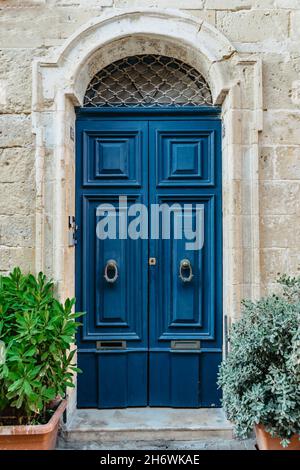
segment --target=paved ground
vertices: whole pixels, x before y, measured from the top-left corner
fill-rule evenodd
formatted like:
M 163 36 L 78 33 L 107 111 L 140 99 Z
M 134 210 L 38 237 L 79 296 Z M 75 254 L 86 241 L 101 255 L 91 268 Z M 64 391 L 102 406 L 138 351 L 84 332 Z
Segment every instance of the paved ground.
M 117 442 L 97 442 L 93 441 L 89 442 L 65 442 L 61 439 L 59 439 L 58 446 L 59 449 L 63 449 L 98 450 L 255 450 L 255 439 L 249 439 L 242 441 L 235 439 L 216 439 L 207 439 L 191 441 L 149 441 Z
M 207 431 L 230 431 L 232 427 L 225 417 L 224 412 L 221 408 L 201 408 L 197 409 L 189 408 L 184 409 L 176 408 L 167 408 L 145 407 L 133 408 L 115 409 L 77 409 L 71 416 L 68 426 L 68 430 L 75 433 L 82 432 L 86 433 L 91 432 L 112 432 L 121 431 L 121 432 L 138 430 L 140 432 L 147 432 L 147 435 L 154 430 L 169 431 L 184 430 L 205 430 L 207 439 Z

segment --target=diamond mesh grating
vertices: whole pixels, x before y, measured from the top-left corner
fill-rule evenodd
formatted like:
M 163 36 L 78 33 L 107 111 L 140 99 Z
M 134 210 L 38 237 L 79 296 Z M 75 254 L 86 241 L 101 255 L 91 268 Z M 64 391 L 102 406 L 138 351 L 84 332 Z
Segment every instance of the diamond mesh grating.
M 202 75 L 194 68 L 177 59 L 159 55 L 136 55 L 119 60 L 109 65 L 97 73 L 91 81 L 86 91 L 84 102 L 84 107 L 102 107 L 106 106 L 113 107 L 128 106 L 132 107 L 176 106 L 212 106 L 212 99 L 209 87 Z

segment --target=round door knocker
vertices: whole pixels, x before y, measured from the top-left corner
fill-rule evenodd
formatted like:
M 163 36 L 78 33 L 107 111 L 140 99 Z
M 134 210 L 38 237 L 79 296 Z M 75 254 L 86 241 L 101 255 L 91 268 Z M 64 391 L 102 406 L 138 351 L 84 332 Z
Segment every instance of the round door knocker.
M 184 282 L 191 282 L 191 281 L 193 277 L 192 268 L 190 260 L 186 259 L 182 259 L 180 262 L 179 276 L 183 283 Z
M 107 261 L 104 271 L 104 277 L 107 283 L 115 283 L 118 278 L 118 268 L 117 263 L 116 261 L 111 259 Z

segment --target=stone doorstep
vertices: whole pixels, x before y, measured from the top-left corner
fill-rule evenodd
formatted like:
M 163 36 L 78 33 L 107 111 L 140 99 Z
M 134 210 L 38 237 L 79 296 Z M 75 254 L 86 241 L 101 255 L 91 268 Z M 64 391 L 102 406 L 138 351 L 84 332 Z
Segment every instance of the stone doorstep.
M 61 435 L 65 442 L 83 442 L 100 441 L 110 442 L 139 441 L 180 440 L 180 441 L 218 438 L 223 439 L 233 439 L 233 430 L 232 426 L 225 417 L 222 409 L 183 409 L 161 408 L 128 408 L 124 409 L 98 410 L 94 409 L 77 409 L 66 424 L 62 427 Z
M 244 440 L 232 439 L 224 439 L 218 438 L 195 440 L 186 440 L 182 441 L 174 440 L 159 440 L 153 441 L 149 440 L 145 441 L 119 441 L 115 442 L 105 441 L 89 441 L 85 442 L 77 441 L 65 441 L 60 437 L 58 441 L 56 449 L 59 450 L 94 450 L 103 451 L 116 450 L 118 451 L 127 450 L 131 451 L 136 450 L 141 450 L 152 451 L 156 450 L 163 451 L 163 450 L 174 451 L 184 450 L 185 451 L 226 450 L 256 450 L 254 438 Z

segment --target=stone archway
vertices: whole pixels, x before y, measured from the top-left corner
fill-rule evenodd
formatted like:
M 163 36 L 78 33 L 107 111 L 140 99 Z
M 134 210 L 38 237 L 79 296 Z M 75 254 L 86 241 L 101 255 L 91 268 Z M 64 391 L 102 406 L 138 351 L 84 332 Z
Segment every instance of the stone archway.
M 87 85 L 94 74 L 112 61 L 138 53 L 160 53 L 183 60 L 200 71 L 210 85 L 214 104 L 222 106 L 223 126 L 223 259 L 224 284 L 223 288 L 224 312 L 227 317 L 234 318 L 238 314 L 241 297 L 258 297 L 260 284 L 259 241 L 258 160 L 258 137 L 262 124 L 261 63 L 238 53 L 226 38 L 216 29 L 207 23 L 175 10 L 147 9 L 120 12 L 96 19 L 78 30 L 56 54 L 48 59 L 34 63 L 33 78 L 33 131 L 36 135 L 36 270 L 43 270 L 57 282 L 59 293 L 62 297 L 74 295 L 74 248 L 68 246 L 68 216 L 74 214 L 74 106 L 81 105 Z

